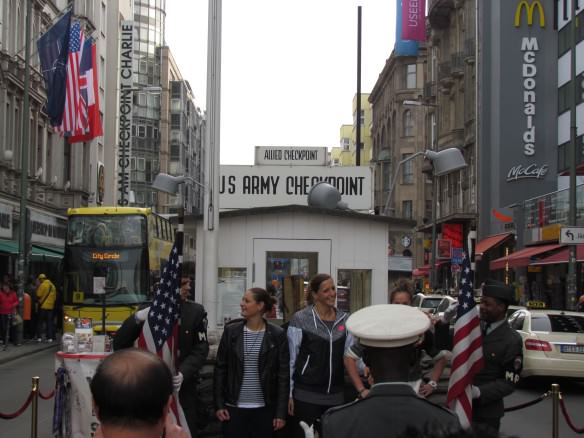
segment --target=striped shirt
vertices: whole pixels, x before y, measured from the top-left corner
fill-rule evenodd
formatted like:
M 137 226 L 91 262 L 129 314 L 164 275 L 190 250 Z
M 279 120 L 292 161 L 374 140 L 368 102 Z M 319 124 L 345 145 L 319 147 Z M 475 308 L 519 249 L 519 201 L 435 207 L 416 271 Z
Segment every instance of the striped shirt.
M 243 378 L 240 392 L 237 407 L 242 408 L 255 408 L 264 407 L 265 403 L 261 386 L 259 375 L 259 368 L 258 366 L 261 347 L 265 332 L 265 329 L 260 331 L 251 331 L 244 325 L 244 367 Z

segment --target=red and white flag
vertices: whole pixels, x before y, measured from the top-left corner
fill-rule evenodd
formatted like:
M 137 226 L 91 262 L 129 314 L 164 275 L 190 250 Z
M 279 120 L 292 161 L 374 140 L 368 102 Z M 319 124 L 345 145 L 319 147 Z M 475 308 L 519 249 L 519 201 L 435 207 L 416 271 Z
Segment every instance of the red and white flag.
M 447 402 L 449 406 L 458 415 L 462 428 L 469 428 L 472 422 L 472 400 L 471 387 L 474 376 L 483 366 L 482 338 L 479 313 L 474 299 L 473 290 L 474 273 L 471 268 L 469 255 L 465 254 L 462 262 L 461 286 L 459 291 L 457 317 L 454 328 L 454 333 L 451 372 L 447 396 Z
M 79 82 L 80 86 L 79 117 L 80 123 L 75 131 L 67 139 L 69 143 L 82 142 L 86 142 L 103 135 L 103 131 L 99 103 L 98 77 L 97 73 L 96 52 L 96 44 L 89 39 L 86 43 L 81 62 Z

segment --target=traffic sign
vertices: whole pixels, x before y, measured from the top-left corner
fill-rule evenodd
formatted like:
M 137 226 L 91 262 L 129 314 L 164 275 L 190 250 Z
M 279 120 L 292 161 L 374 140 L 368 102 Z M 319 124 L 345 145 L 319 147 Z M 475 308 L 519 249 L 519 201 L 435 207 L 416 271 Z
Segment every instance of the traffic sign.
M 562 227 L 560 230 L 560 243 L 567 244 L 584 244 L 584 227 Z

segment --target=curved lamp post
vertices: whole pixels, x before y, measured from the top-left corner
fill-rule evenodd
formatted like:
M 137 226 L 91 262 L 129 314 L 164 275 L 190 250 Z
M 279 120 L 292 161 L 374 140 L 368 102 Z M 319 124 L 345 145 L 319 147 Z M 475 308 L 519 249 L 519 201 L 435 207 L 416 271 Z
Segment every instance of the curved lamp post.
M 433 187 L 436 188 L 435 178 L 444 175 L 457 171 L 468 166 L 459 148 L 449 148 L 438 151 L 431 150 L 421 151 L 409 156 L 398 163 L 393 180 L 392 180 L 384 208 L 384 214 L 388 215 L 390 201 L 399 173 L 400 166 L 416 157 L 423 155 L 427 159 L 431 161 L 433 169 Z M 431 288 L 436 280 L 436 239 L 437 235 L 436 226 L 436 205 L 438 197 L 434 192 L 432 210 L 432 225 L 431 270 Z

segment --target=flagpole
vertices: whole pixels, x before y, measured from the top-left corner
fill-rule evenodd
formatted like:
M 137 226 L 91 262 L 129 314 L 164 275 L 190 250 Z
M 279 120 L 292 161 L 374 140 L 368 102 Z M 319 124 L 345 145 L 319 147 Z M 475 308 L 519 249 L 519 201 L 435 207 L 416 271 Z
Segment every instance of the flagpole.
M 30 129 L 30 96 L 29 92 L 30 82 L 30 51 L 32 0 L 27 0 L 25 36 L 25 72 L 22 123 L 21 161 L 20 190 L 20 212 L 19 235 L 18 274 L 18 312 L 22 317 L 24 304 L 23 300 L 27 263 L 27 224 L 28 220 L 27 209 L 28 181 L 28 154 Z M 16 342 L 21 344 L 23 336 L 23 324 L 17 325 Z

